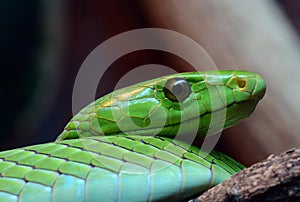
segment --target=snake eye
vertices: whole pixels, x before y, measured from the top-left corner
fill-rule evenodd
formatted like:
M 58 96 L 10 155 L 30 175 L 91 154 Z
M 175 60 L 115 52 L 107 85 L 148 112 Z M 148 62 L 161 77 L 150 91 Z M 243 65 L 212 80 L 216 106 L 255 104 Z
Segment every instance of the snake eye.
M 174 78 L 167 80 L 167 81 L 164 87 L 164 93 L 166 97 L 172 101 L 177 102 L 181 102 L 185 100 L 191 93 L 191 87 L 187 81 L 185 79 L 181 78 Z

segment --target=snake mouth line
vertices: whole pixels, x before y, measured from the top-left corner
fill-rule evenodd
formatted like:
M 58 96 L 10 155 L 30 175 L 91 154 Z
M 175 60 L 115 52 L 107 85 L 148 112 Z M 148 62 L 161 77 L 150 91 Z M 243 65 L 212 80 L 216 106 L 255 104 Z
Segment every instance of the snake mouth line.
M 182 124 L 183 125 L 194 121 L 200 117 L 200 119 L 199 124 L 200 122 L 202 117 L 206 116 L 207 115 L 220 112 L 225 109 L 225 110 L 228 109 L 236 105 L 246 104 L 250 103 L 252 107 L 250 111 L 252 112 L 259 100 L 260 99 L 253 99 L 249 100 L 240 102 L 234 102 L 229 105 L 226 106 L 211 112 L 207 112 L 199 116 L 196 116 L 177 123 L 167 125 L 159 127 L 143 128 L 145 129 L 141 128 L 134 130 L 121 131 L 114 133 L 105 133 L 105 135 L 113 135 L 120 134 L 118 135 L 135 134 L 142 134 L 150 136 L 152 135 L 167 136 L 167 137 L 174 136 L 174 137 L 178 134 L 172 135 L 168 135 L 160 134 L 159 131 L 156 135 L 153 131 L 153 134 L 149 133 L 150 130 L 157 130 L 161 129 L 168 127 L 168 128 L 175 127 Z M 217 125 L 222 124 L 223 124 L 223 127 L 219 130 L 225 129 L 226 120 L 227 121 L 234 118 L 242 113 L 244 113 L 245 117 L 247 117 L 251 114 L 247 111 L 239 111 L 238 114 L 233 115 L 235 116 L 230 116 L 225 112 L 224 111 L 225 114 L 224 119 L 217 121 L 219 122 L 212 123 L 207 127 L 206 128 L 208 129 Z M 205 128 L 206 127 L 200 128 L 198 123 L 196 130 L 191 130 L 194 131 L 198 131 Z M 211 122 L 212 118 L 210 121 Z

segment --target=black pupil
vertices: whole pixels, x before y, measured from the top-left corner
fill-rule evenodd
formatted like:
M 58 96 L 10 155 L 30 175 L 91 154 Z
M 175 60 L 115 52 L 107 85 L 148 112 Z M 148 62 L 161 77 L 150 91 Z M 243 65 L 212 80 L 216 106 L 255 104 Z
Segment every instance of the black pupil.
M 185 100 L 191 93 L 191 87 L 190 85 L 185 79 L 181 78 L 171 78 L 173 79 L 169 79 L 166 83 L 164 89 L 165 96 L 172 101 L 177 102 L 181 102 Z
M 177 82 L 175 83 L 174 84 L 174 85 L 172 89 L 172 93 L 175 95 L 181 95 L 183 93 L 183 89 L 182 84 L 181 82 Z

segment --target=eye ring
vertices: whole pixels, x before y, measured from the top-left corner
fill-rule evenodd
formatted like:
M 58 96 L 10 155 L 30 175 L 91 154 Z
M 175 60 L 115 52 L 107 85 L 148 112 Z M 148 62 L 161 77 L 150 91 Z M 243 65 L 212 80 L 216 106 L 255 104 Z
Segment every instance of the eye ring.
M 188 98 L 192 91 L 191 92 L 191 88 L 190 84 L 184 79 L 182 78 L 172 78 L 168 80 L 167 81 L 164 87 L 164 90 L 163 90 L 166 97 L 170 100 L 174 102 L 182 102 L 187 98 Z

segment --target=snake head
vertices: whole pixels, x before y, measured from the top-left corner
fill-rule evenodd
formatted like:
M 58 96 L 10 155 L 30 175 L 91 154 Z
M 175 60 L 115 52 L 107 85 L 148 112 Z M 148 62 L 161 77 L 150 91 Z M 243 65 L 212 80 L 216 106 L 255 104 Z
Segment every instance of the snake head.
M 192 72 L 176 74 L 155 79 L 141 83 L 115 91 L 97 100 L 86 107 L 73 117 L 66 127 L 62 134 L 58 138 L 58 140 L 81 137 L 103 135 L 127 134 L 142 135 L 157 135 L 174 137 L 178 134 L 194 133 L 201 137 L 213 134 L 223 129 L 238 123 L 241 120 L 247 117 L 252 113 L 260 99 L 264 96 L 266 89 L 266 85 L 262 77 L 255 73 L 245 71 L 229 70 L 222 70 L 218 71 Z

